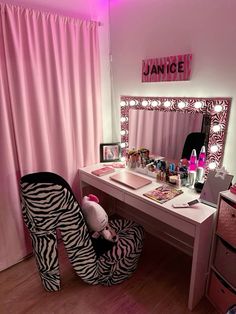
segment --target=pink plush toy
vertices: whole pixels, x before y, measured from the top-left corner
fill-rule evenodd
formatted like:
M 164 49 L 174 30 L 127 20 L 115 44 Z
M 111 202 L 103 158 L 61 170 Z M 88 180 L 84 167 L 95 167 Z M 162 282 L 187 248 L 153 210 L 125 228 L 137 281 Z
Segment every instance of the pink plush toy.
M 84 215 L 86 221 L 90 229 L 94 233 L 91 235 L 95 238 L 98 238 L 100 236 L 112 242 L 117 242 L 118 238 L 118 237 L 115 232 L 110 226 L 108 220 L 108 216 L 104 209 L 98 204 L 99 200 L 96 195 L 90 194 L 88 196 L 84 196 L 82 202 L 82 211 Z

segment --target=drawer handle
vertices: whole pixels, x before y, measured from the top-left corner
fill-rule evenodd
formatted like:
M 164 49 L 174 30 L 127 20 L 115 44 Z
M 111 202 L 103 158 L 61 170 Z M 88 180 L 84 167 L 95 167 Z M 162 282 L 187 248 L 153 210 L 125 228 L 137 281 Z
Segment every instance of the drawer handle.
M 219 290 L 223 293 L 225 293 L 224 289 L 222 288 Z
M 232 218 L 235 218 L 235 214 L 233 212 L 231 215 Z

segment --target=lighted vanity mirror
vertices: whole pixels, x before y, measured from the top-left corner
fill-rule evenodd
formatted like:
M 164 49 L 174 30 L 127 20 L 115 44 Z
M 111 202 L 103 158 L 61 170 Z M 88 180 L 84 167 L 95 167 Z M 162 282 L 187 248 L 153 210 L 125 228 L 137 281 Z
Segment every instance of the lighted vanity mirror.
M 195 121 L 196 123 L 196 130 L 198 130 L 204 126 L 204 119 L 207 117 L 209 127 L 207 129 L 207 123 L 205 131 L 208 141 L 206 144 L 207 148 L 207 169 L 214 169 L 222 164 L 224 149 L 224 145 L 226 137 L 227 127 L 231 102 L 232 98 L 196 98 L 150 97 L 121 96 L 120 106 L 121 110 L 121 116 L 120 120 L 121 124 L 121 146 L 122 156 L 125 156 L 126 149 L 135 147 L 132 139 L 131 146 L 129 140 L 131 132 L 131 138 L 136 137 L 135 141 L 139 144 L 137 136 L 139 134 L 144 135 L 144 130 L 138 125 L 138 128 L 132 133 L 130 126 L 137 124 L 139 124 L 139 111 L 148 111 L 146 114 L 148 123 L 151 127 L 151 113 L 155 114 L 158 110 L 161 120 L 166 112 L 170 117 L 168 118 L 172 123 L 172 128 L 174 131 L 174 122 L 173 115 L 176 114 L 175 121 L 181 118 L 183 122 L 184 113 L 186 116 L 190 116 L 190 120 Z M 178 142 L 178 150 L 177 154 L 181 154 L 183 147 L 187 130 L 186 128 L 182 136 L 183 143 Z M 184 124 L 175 122 L 177 127 L 181 128 Z M 176 159 L 177 155 L 173 158 L 173 156 L 163 156 L 167 158 Z M 195 129 L 190 128 L 188 133 L 195 132 Z M 156 129 L 153 131 L 157 132 L 158 128 L 157 123 L 154 123 Z M 133 119 L 133 115 L 138 117 Z M 153 132 L 150 128 L 149 132 Z M 168 151 L 164 154 L 168 155 Z M 175 146 L 174 144 L 170 146 Z

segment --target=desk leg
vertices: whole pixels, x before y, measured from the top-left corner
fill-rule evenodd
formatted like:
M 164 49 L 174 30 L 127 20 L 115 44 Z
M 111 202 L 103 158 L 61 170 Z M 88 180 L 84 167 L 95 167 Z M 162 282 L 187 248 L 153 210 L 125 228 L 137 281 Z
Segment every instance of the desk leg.
M 81 203 L 84 195 L 83 190 L 83 189 L 88 186 L 88 184 L 82 181 L 80 181 L 79 196 L 80 199 L 79 200 Z
M 188 308 L 192 311 L 204 295 L 206 286 L 209 263 L 211 244 L 212 235 L 213 217 L 215 216 L 210 216 L 204 223 L 200 224 L 196 227 L 196 231 L 195 235 L 193 253 L 191 273 L 190 287 L 188 304 Z

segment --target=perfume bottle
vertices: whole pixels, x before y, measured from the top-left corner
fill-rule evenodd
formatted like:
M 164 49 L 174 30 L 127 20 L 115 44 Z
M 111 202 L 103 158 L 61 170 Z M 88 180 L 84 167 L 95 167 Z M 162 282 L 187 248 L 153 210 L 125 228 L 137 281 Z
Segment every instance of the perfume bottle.
M 181 177 L 179 173 L 177 176 L 176 185 L 177 189 L 181 188 L 182 184 L 181 183 Z

